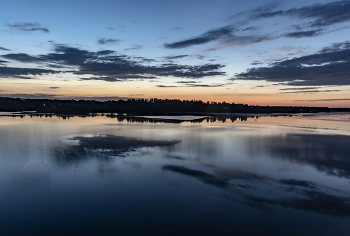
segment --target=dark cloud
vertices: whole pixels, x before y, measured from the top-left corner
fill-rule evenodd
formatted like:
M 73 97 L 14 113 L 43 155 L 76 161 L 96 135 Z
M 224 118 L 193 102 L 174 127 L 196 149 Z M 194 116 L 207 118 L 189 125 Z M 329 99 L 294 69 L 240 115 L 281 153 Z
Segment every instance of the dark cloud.
M 24 53 L 20 53 L 16 54 L 10 54 L 2 55 L 2 57 L 8 59 L 17 61 L 25 63 L 32 63 L 43 62 L 43 59 L 42 59 L 38 57 L 34 57 Z
M 220 28 L 208 31 L 200 36 L 185 40 L 172 43 L 168 44 L 164 44 L 164 47 L 170 49 L 186 48 L 191 46 L 204 44 L 226 37 L 230 37 L 234 31 L 234 28 L 231 26 L 226 26 Z
M 154 79 L 157 77 L 149 76 L 131 75 L 124 75 L 126 76 L 111 77 L 103 76 L 99 77 L 81 78 L 79 79 L 82 80 L 98 80 L 110 82 L 122 82 L 131 79 L 143 80 L 144 79 Z
M 0 65 L 0 77 L 12 77 L 22 75 L 36 75 L 51 74 L 60 73 L 57 71 L 44 69 L 28 68 L 21 68 L 5 67 L 1 67 Z
M 96 55 L 103 56 L 101 55 L 106 55 L 111 54 L 116 52 L 112 50 L 100 50 L 102 51 L 98 51 L 97 50 Z
M 189 84 L 199 83 L 197 82 L 199 81 L 178 81 L 175 83 Z
M 196 84 L 186 83 L 185 85 L 179 86 L 171 86 L 161 85 L 157 85 L 157 87 L 163 88 L 180 87 L 223 87 L 227 85 L 228 84 L 210 84 L 212 85 L 204 84 Z M 181 82 L 176 82 L 179 83 L 183 83 L 186 81 L 179 81 Z
M 141 49 L 144 47 L 141 45 L 132 45 L 134 46 L 130 48 L 126 48 L 124 49 L 125 51 L 132 50 L 136 50 Z
M 167 88 L 176 87 L 180 87 L 178 86 L 170 86 L 160 85 L 156 85 L 156 87 L 163 88 Z
M 350 41 L 334 44 L 330 47 L 327 47 L 314 54 L 274 63 L 269 67 L 252 68 L 243 73 L 236 75 L 234 79 L 253 80 L 262 80 L 272 82 L 277 82 L 286 83 L 287 85 L 304 86 L 338 85 L 350 85 Z
M 185 48 L 196 45 L 200 45 L 215 41 L 219 41 L 219 46 L 216 48 L 209 49 L 209 51 L 213 51 L 219 49 L 223 47 L 232 46 L 240 46 L 252 44 L 276 38 L 275 36 L 269 35 L 237 35 L 233 33 L 237 32 L 241 30 L 235 25 L 229 25 L 224 27 L 219 28 L 208 31 L 203 34 L 202 35 L 185 40 L 167 44 L 164 44 L 164 47 L 168 49 L 174 49 Z
M 24 22 L 26 23 L 10 24 L 6 24 L 4 25 L 12 29 L 22 31 L 39 31 L 47 33 L 49 33 L 49 30 L 41 25 L 37 23 L 32 23 Z
M 8 61 L 0 60 L 0 65 L 5 65 L 3 64 L 8 63 Z
M 242 29 L 237 30 L 239 31 L 243 31 L 241 32 L 248 31 L 255 31 L 259 29 L 261 29 L 261 27 L 251 26 L 249 27 L 244 28 Z
M 285 34 L 284 35 L 285 37 L 292 38 L 299 38 L 308 37 L 312 37 L 324 34 L 322 30 L 310 30 L 308 31 L 298 31 Z
M 212 85 L 204 84 L 186 84 L 186 87 L 222 87 L 227 85 L 225 84 L 210 84 Z
M 51 89 L 59 89 L 61 87 L 48 87 Z
M 297 94 L 307 94 L 318 93 L 322 93 L 335 92 L 344 91 L 342 90 L 303 90 L 301 91 L 296 91 L 286 92 L 282 92 L 282 94 L 288 93 Z
M 119 39 L 113 39 L 109 38 L 111 39 L 105 38 L 101 38 L 97 40 L 97 43 L 100 44 L 105 44 L 116 43 L 122 41 Z
M 181 27 L 172 27 L 171 30 L 183 30 L 183 28 Z
M 259 61 L 255 61 L 250 64 L 252 65 L 259 65 L 264 63 Z
M 142 63 L 146 62 L 153 62 L 153 59 L 148 60 L 145 58 L 136 58 L 136 60 L 132 57 L 115 53 L 114 51 L 108 50 L 93 52 L 60 44 L 55 45 L 54 52 L 43 55 L 33 56 L 21 53 L 17 54 L 8 54 L 3 57 L 24 62 L 33 62 L 42 63 L 54 68 L 74 67 L 76 70 L 68 71 L 78 75 L 89 75 L 96 79 L 109 81 L 121 79 L 148 79 L 160 76 L 197 79 L 210 76 L 225 75 L 225 73 L 219 70 L 225 66 L 220 64 L 205 64 L 196 66 L 182 65 L 172 63 L 149 66 Z M 55 70 L 36 69 L 16 68 L 0 67 L 0 75 L 20 75 L 52 73 L 60 73 L 65 71 L 60 70 L 54 71 Z
M 290 179 L 283 179 L 285 180 L 280 180 L 281 183 L 286 185 L 293 186 L 299 186 L 303 187 L 314 188 L 315 186 L 316 185 L 309 181 L 300 180 Z
M 261 17 L 261 15 L 270 13 L 271 11 L 275 9 L 282 4 L 282 1 L 274 1 L 269 3 L 255 8 L 251 10 L 245 11 L 232 15 L 228 17 L 223 18 L 223 20 L 227 21 L 229 20 L 233 20 L 238 18 L 245 17 L 249 19 L 257 19 Z
M 10 51 L 12 50 L 2 47 L 0 47 L 0 50 L 6 51 Z
M 277 1 L 258 7 L 252 10 L 242 12 L 225 18 L 225 20 L 231 20 L 244 17 L 244 20 L 219 28 L 210 30 L 198 36 L 176 42 L 164 44 L 164 47 L 170 49 L 176 49 L 185 48 L 196 45 L 200 45 L 215 41 L 219 41 L 219 47 L 209 49 L 209 51 L 220 49 L 229 46 L 239 46 L 252 44 L 261 42 L 263 41 L 276 39 L 281 37 L 294 38 L 315 37 L 327 33 L 324 29 L 333 24 L 345 22 L 350 20 L 350 1 L 340 1 L 323 4 L 319 4 L 298 8 L 294 8 L 284 11 L 272 11 L 277 7 L 281 5 L 281 1 Z M 278 16 L 284 16 L 302 19 L 307 19 L 311 20 L 308 24 L 292 25 L 297 31 L 287 33 L 276 36 L 272 34 L 258 35 L 260 34 L 237 35 L 240 33 L 255 31 L 262 28 L 257 26 L 249 26 L 242 28 L 242 26 L 246 25 L 250 22 L 265 18 L 277 17 Z M 309 29 L 310 27 L 315 29 Z
M 303 19 L 311 19 L 311 22 L 308 23 L 308 26 L 313 27 L 323 27 L 332 25 L 338 23 L 342 23 L 350 20 L 350 1 L 344 0 L 346 1 L 338 1 L 322 4 L 317 4 L 309 6 L 305 6 L 300 8 L 294 8 L 284 11 L 277 11 L 266 13 L 260 13 L 252 17 L 256 19 L 263 18 L 268 18 L 272 17 L 281 16 L 293 17 Z
M 39 93 L 35 93 L 33 94 L 1 94 L 2 97 L 20 98 L 31 99 L 51 99 L 56 98 L 59 96 L 54 94 Z
M 121 82 L 125 80 L 118 79 L 113 77 L 109 77 L 103 76 L 101 77 L 96 77 L 84 78 L 80 78 L 80 80 L 98 80 L 110 82 L 119 82 L 117 81 Z
M 171 56 L 163 57 L 167 60 L 173 60 L 180 59 L 186 57 L 188 57 L 188 55 L 177 55 L 175 56 Z
M 324 99 L 310 100 L 294 100 L 297 101 L 316 101 L 314 102 L 323 101 L 348 101 L 349 100 L 350 102 L 350 98 L 346 98 L 342 99 Z
M 246 11 L 224 18 L 226 20 L 236 20 L 237 22 L 226 26 L 208 31 L 199 36 L 171 43 L 164 44 L 164 47 L 170 49 L 186 48 L 191 46 L 204 44 L 215 41 L 219 41 L 219 46 L 208 50 L 211 51 L 217 50 L 226 47 L 247 45 L 257 43 L 264 41 L 277 39 L 282 37 L 293 38 L 315 37 L 327 33 L 335 31 L 333 30 L 325 31 L 325 28 L 333 24 L 345 22 L 350 20 L 350 1 L 340 1 L 324 4 L 320 4 L 291 9 L 284 11 L 272 11 L 276 8 L 281 5 L 282 1 L 276 1 L 259 7 L 252 10 Z M 262 34 L 249 34 L 239 35 L 241 34 L 259 30 L 261 27 L 252 25 L 248 26 L 244 26 L 251 22 L 256 21 L 262 18 L 267 18 L 276 17 L 279 16 L 284 16 L 302 19 L 312 20 L 306 24 L 303 22 L 298 25 L 292 25 L 290 26 L 298 31 L 285 33 L 277 36 L 273 33 L 261 35 Z M 343 27 L 334 30 L 345 29 Z M 238 18 L 242 18 L 241 19 L 237 21 Z
M 295 87 L 293 88 L 288 88 L 278 89 L 281 90 L 304 90 L 317 89 L 321 87 Z

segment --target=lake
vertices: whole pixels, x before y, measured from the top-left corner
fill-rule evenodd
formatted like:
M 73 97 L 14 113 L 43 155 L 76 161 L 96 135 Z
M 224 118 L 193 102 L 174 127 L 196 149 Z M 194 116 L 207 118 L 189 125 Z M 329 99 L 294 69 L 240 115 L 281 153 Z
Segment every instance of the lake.
M 350 113 L 336 113 L 300 114 L 292 116 L 208 117 L 129 117 L 102 116 L 88 117 L 60 117 L 53 115 L 12 114 L 2 112 L 0 118 L 0 235 L 202 235 L 350 235 Z

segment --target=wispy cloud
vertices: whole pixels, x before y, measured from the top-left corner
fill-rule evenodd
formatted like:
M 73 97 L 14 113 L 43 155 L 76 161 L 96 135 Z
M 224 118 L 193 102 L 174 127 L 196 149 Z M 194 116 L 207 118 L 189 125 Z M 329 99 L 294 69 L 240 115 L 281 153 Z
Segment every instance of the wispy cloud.
M 183 30 L 183 28 L 181 27 L 173 27 L 169 29 L 173 30 Z
M 114 38 L 115 39 L 109 38 L 101 38 L 97 40 L 97 43 L 100 44 L 108 44 L 120 42 L 122 40 L 118 39 Z
M 303 86 L 315 86 L 338 85 L 350 85 L 350 41 L 345 41 L 347 42 L 333 44 L 332 46 L 324 48 L 317 53 L 305 56 L 273 63 L 271 67 L 260 67 L 247 69 L 247 72 L 237 74 L 232 80 L 238 79 L 247 80 L 259 80 L 273 82 L 285 83 L 286 85 Z
M 0 47 L 0 50 L 6 51 L 10 51 L 12 50 L 2 47 Z
M 131 50 L 138 50 L 143 48 L 143 46 L 141 45 L 133 45 L 133 46 L 129 48 L 128 48 L 123 49 L 126 51 Z
M 163 58 L 167 60 L 173 60 L 180 59 L 190 56 L 188 55 L 176 55 L 174 56 L 168 56 Z
M 22 23 L 10 24 L 5 23 L 5 27 L 6 26 L 11 29 L 21 31 L 38 31 L 46 33 L 50 33 L 49 32 L 48 28 L 45 27 L 40 24 L 36 23 L 31 23 L 26 22 Z
M 224 21 L 235 21 L 231 24 L 210 30 L 198 36 L 170 43 L 162 45 L 168 49 L 177 49 L 206 44 L 212 42 L 217 42 L 219 45 L 209 50 L 216 50 L 228 47 L 249 45 L 269 40 L 274 40 L 280 38 L 295 38 L 316 37 L 333 31 L 336 29 L 331 29 L 327 30 L 330 26 L 350 21 L 350 1 L 339 1 L 323 4 L 319 4 L 297 8 L 292 8 L 288 10 L 274 10 L 281 5 L 281 1 L 277 1 L 263 5 L 254 9 L 238 13 L 225 18 Z M 288 17 L 299 21 L 299 23 L 287 26 L 279 31 L 282 32 L 278 35 L 274 32 L 269 32 L 265 29 L 265 33 L 259 33 L 255 31 L 264 30 L 262 26 L 254 25 L 259 19 L 275 18 L 278 17 Z M 346 29 L 343 26 L 336 30 Z M 308 20 L 307 24 L 303 20 Z M 294 31 L 289 30 L 294 27 Z

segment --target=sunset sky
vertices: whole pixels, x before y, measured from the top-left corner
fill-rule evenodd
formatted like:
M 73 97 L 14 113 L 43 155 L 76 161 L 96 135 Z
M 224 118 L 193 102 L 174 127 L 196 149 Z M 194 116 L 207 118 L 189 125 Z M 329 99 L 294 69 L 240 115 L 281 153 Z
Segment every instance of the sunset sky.
M 0 5 L 0 97 L 93 99 L 102 100 L 132 98 L 161 98 L 246 103 L 252 105 L 296 105 L 342 107 L 350 107 L 350 1 L 296 0 L 292 1 L 238 0 L 141 0 L 118 1 L 114 0 L 84 1 L 11 0 Z

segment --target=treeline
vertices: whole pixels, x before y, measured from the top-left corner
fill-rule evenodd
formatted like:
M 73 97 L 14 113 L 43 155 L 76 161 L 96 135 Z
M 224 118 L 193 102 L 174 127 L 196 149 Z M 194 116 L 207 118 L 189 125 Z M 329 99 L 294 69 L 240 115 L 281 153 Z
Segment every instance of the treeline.
M 198 100 L 161 99 L 154 98 L 150 99 L 133 99 L 112 101 L 76 100 L 42 99 L 1 98 L 0 99 L 0 111 L 34 111 L 42 113 L 71 114 L 107 113 L 116 113 L 120 114 L 124 113 L 129 114 L 159 114 L 180 113 L 184 114 L 199 113 L 302 113 L 325 112 L 330 112 L 331 108 L 323 107 L 288 106 L 255 106 L 244 104 L 240 104 L 221 102 L 205 102 Z
M 240 116 L 235 116 L 229 117 L 224 115 L 220 116 L 211 116 L 199 118 L 191 120 L 168 119 L 154 118 L 143 117 L 139 116 L 118 115 L 110 114 L 104 115 L 109 118 L 116 119 L 120 122 L 126 121 L 132 123 L 164 123 L 179 124 L 188 122 L 189 123 L 200 123 L 205 122 L 210 123 L 219 122 L 226 123 L 224 122 L 246 121 L 250 118 L 258 119 L 260 116 L 250 116 L 246 115 Z M 50 118 L 54 117 L 61 118 L 65 120 L 68 120 L 73 117 L 79 117 L 84 118 L 97 116 L 96 114 L 92 114 L 88 116 L 82 115 L 72 115 L 40 113 L 30 113 L 28 114 L 14 114 L 0 115 L 0 117 L 17 117 L 22 118 L 27 117 L 34 118 Z

